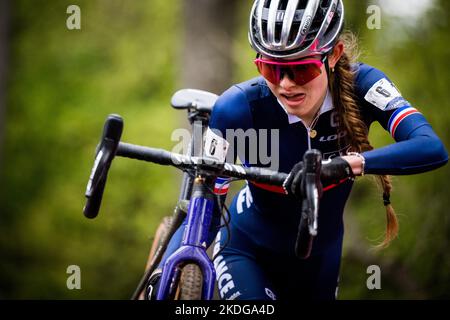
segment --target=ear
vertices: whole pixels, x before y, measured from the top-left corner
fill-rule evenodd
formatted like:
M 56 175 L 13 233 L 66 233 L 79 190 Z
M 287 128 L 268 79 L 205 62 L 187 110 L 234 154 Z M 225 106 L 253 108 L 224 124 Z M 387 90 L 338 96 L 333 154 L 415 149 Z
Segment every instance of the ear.
M 339 60 L 342 56 L 344 52 L 344 44 L 342 41 L 338 41 L 334 47 L 332 52 L 329 56 L 329 64 L 330 68 L 334 68 Z

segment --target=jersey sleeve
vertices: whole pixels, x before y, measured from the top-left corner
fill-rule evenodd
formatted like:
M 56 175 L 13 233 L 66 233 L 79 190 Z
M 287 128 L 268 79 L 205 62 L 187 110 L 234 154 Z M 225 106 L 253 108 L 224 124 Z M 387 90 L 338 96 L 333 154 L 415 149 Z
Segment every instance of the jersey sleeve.
M 246 94 L 239 86 L 233 86 L 222 94 L 217 101 L 212 112 L 209 124 L 209 128 L 215 132 L 219 132 L 226 139 L 233 136 L 232 134 L 227 134 L 227 130 L 234 130 L 241 129 L 246 130 L 252 127 L 252 118 L 249 105 Z M 230 143 L 233 141 L 227 141 Z
M 356 93 L 360 104 L 363 117 L 369 125 L 376 120 L 392 137 L 396 143 L 385 147 L 363 153 L 366 160 L 365 173 L 370 174 L 379 174 L 402 175 L 420 173 L 435 169 L 448 162 L 448 154 L 443 144 L 422 113 L 407 101 L 389 78 L 381 71 L 364 64 L 359 64 L 355 83 Z
M 210 120 L 208 129 L 205 135 L 204 144 L 204 152 L 205 156 L 213 157 L 223 162 L 235 163 L 238 155 L 236 145 L 235 136 L 234 132 L 239 129 L 244 130 L 248 130 L 252 124 L 252 118 L 247 97 L 244 91 L 239 86 L 233 86 L 222 94 L 217 101 L 213 109 Z M 225 177 L 218 177 L 215 183 L 214 190 L 216 194 L 221 195 L 225 197 L 228 191 L 230 179 Z

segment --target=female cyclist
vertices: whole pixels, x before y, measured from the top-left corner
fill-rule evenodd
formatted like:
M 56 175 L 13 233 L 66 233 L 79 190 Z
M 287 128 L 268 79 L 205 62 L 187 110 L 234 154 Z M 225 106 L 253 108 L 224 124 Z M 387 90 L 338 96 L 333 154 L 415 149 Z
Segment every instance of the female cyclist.
M 217 255 L 214 262 L 216 268 L 219 292 L 222 299 L 334 299 L 337 288 L 343 236 L 343 211 L 356 175 L 376 174 L 383 189 L 383 199 L 387 214 L 387 229 L 383 247 L 396 237 L 398 228 L 396 217 L 390 202 L 391 184 L 388 175 L 401 175 L 421 173 L 438 168 L 448 161 L 447 151 L 422 114 L 408 103 L 384 73 L 368 65 L 354 61 L 355 38 L 351 35 L 342 33 L 344 22 L 344 9 L 342 0 L 255 0 L 250 16 L 249 40 L 257 55 L 255 62 L 261 77 L 233 86 L 220 97 L 214 108 L 205 141 L 205 147 L 215 140 L 215 148 L 204 147 L 206 154 L 224 160 L 226 156 L 237 157 L 246 166 L 269 166 L 273 169 L 290 174 L 282 189 L 249 182 L 234 198 L 230 207 L 231 219 L 229 230 L 222 228 L 217 234 L 215 248 Z M 298 175 L 302 167 L 301 159 L 307 149 L 318 149 L 328 161 L 323 165 L 322 182 L 325 190 L 320 201 L 318 236 L 314 240 L 311 256 L 304 261 L 295 257 L 294 248 L 301 211 L 299 202 L 300 192 Z M 394 144 L 374 150 L 368 139 L 370 124 L 377 120 L 395 140 Z M 269 164 L 258 156 L 261 150 L 268 150 L 274 163 Z M 220 181 L 216 192 L 225 194 L 228 186 Z M 171 241 L 171 248 L 178 242 L 182 233 L 182 227 Z M 255 141 L 239 139 L 239 132 L 247 137 L 256 137 Z M 266 135 L 279 138 L 274 146 Z

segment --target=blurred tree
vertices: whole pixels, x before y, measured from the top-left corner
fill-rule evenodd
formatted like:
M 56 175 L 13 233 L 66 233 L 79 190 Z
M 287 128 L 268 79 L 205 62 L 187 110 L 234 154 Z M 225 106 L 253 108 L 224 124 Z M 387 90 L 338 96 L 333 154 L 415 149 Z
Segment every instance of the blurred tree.
M 178 21 L 180 1 L 168 2 L 164 0 L 141 1 L 130 4 L 124 0 L 76 1 L 81 9 L 82 19 L 81 30 L 68 30 L 66 26 L 67 8 L 73 1 L 19 0 L 10 2 L 11 27 L 9 72 L 7 94 L 8 116 L 5 125 L 5 138 L 0 188 L 0 299 L 23 298 L 119 298 L 126 299 L 131 295 L 144 268 L 151 236 L 161 216 L 171 212 L 176 198 L 174 170 L 121 159 L 114 162 L 98 221 L 87 221 L 82 214 L 86 183 L 93 161 L 93 155 L 105 117 L 110 113 L 121 114 L 125 120 L 124 140 L 169 149 L 172 145 L 170 135 L 175 125 L 174 112 L 168 105 L 168 98 L 174 90 L 175 72 L 174 68 L 176 39 L 179 33 Z M 70 265 L 78 265 L 82 271 L 82 290 L 68 290 L 66 269 Z
M 393 242 L 390 248 L 377 252 L 369 250 L 369 239 L 378 238 L 383 227 L 382 207 L 373 186 L 367 181 L 362 180 L 360 184 L 356 184 L 346 215 L 347 233 L 342 272 L 343 298 L 387 299 L 392 298 L 410 299 L 425 298 L 449 298 L 449 272 L 450 260 L 447 252 L 450 239 L 450 220 L 446 214 L 449 204 L 447 185 L 449 165 L 439 170 L 419 175 L 394 178 L 393 202 L 400 219 L 400 239 Z M 410 19 L 383 11 L 382 30 L 373 30 L 365 29 L 363 24 L 363 8 L 353 14 L 359 15 L 360 37 L 364 52 L 363 61 L 383 70 L 400 89 L 405 97 L 424 114 L 446 146 L 450 137 L 448 126 L 450 120 L 447 103 L 449 75 L 448 70 L 448 59 L 450 52 L 445 40 L 448 36 L 449 26 L 449 0 L 436 1 L 429 11 L 416 16 L 413 24 Z M 380 292 L 368 291 L 364 284 L 365 268 L 370 264 L 381 265 L 385 285 Z M 371 140 L 376 148 L 394 142 L 379 125 L 375 124 L 371 129 Z M 350 7 L 348 17 L 353 17 L 352 11 L 357 7 Z M 354 275 L 359 274 L 364 275 L 359 278 Z
M 3 143 L 5 115 L 5 104 L 6 86 L 8 58 L 8 53 L 9 43 L 8 39 L 9 27 L 9 0 L 0 0 L 0 167 L 1 169 L 2 157 Z
M 366 26 L 366 22 L 368 17 L 367 13 L 367 9 L 369 4 L 374 1 L 366 0 L 344 0 L 345 12 L 345 28 L 353 31 L 360 34 L 367 32 Z
M 181 85 L 184 87 L 189 87 L 211 91 L 219 94 L 230 85 L 232 78 L 232 56 L 233 52 L 232 47 L 234 34 L 236 29 L 237 22 L 236 15 L 238 0 L 183 0 L 183 13 L 182 22 L 184 25 L 184 39 L 182 57 L 182 64 Z
M 404 201 L 404 211 L 409 214 L 404 220 L 403 226 L 402 241 L 398 243 L 394 253 L 397 259 L 403 260 L 420 286 L 427 293 L 427 298 L 440 299 L 449 299 L 450 295 L 449 285 L 450 281 L 450 257 L 448 253 L 448 247 L 450 243 L 450 219 L 447 213 L 450 203 L 448 195 L 448 178 L 450 174 L 450 168 L 448 164 L 439 170 L 418 176 L 405 177 L 404 180 L 410 182 L 409 186 L 399 185 L 398 193 L 406 200 L 411 194 L 420 195 L 415 201 Z M 446 0 L 434 1 L 434 6 L 417 21 L 416 27 L 405 26 L 405 38 L 392 49 L 392 58 L 394 62 L 392 69 L 405 70 L 397 75 L 405 95 L 426 117 L 449 151 L 450 132 L 449 128 L 450 116 L 448 101 L 448 84 L 450 80 L 449 65 L 450 49 L 447 42 L 450 26 L 450 2 Z

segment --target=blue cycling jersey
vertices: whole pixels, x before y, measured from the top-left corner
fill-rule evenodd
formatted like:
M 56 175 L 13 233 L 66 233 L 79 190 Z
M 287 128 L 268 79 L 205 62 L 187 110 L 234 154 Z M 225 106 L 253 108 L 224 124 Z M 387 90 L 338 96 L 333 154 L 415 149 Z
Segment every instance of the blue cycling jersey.
M 271 150 L 271 142 L 260 137 L 266 128 L 269 132 L 277 129 L 279 138 L 277 171 L 288 173 L 296 163 L 302 160 L 303 155 L 308 148 L 319 149 L 325 158 L 344 155 L 349 146 L 340 146 L 338 137 L 336 115 L 330 95 L 326 98 L 314 129 L 317 133 L 316 137 L 311 138 L 306 127 L 300 119 L 288 114 L 270 91 L 263 78 L 260 77 L 232 87 L 221 96 L 214 108 L 209 127 L 218 131 L 234 145 L 240 144 L 229 139 L 229 129 L 256 129 L 258 156 L 262 147 Z M 389 79 L 380 71 L 365 64 L 357 64 L 356 69 L 355 88 L 362 118 L 369 129 L 373 121 L 378 121 L 393 137 L 397 143 L 376 150 L 363 153 L 366 160 L 365 174 L 413 174 L 433 169 L 447 162 L 448 156 L 440 140 L 435 134 L 423 115 L 403 98 Z M 285 226 L 290 226 L 294 234 L 296 233 L 296 213 L 300 212 L 299 203 L 285 195 L 267 190 L 250 182 L 248 186 L 253 206 L 265 217 L 275 216 L 277 220 L 283 221 L 281 228 L 271 228 L 274 234 L 268 237 L 269 230 L 252 219 L 246 219 L 240 215 L 238 226 L 262 245 L 292 253 L 292 247 L 286 244 L 291 240 Z M 319 235 L 315 242 L 315 251 L 342 237 L 342 214 L 353 183 L 348 182 L 324 193 L 320 203 L 320 212 Z M 243 164 L 253 166 L 268 166 L 259 159 L 249 159 L 249 145 L 245 148 L 234 148 L 234 157 L 239 157 Z
M 298 229 L 300 207 L 297 201 L 267 186 L 249 183 L 234 197 L 231 207 L 231 241 L 216 260 L 219 290 L 223 299 L 263 299 L 278 296 L 291 297 L 296 296 L 296 292 L 283 289 L 283 268 L 288 263 L 306 271 L 297 280 L 309 284 L 303 290 L 296 290 L 297 294 L 328 299 L 333 297 L 337 282 L 343 235 L 343 211 L 351 190 L 353 182 L 349 180 L 325 192 L 320 202 L 318 235 L 315 240 L 310 261 L 295 262 L 294 247 Z M 221 135 L 229 146 L 227 160 L 239 158 L 244 165 L 266 167 L 288 173 L 297 162 L 301 161 L 306 150 L 311 148 L 321 150 L 324 159 L 346 154 L 349 145 L 340 145 L 337 117 L 329 92 L 325 99 L 314 127 L 315 134 L 311 135 L 311 129 L 305 126 L 300 118 L 288 114 L 270 90 L 262 76 L 232 87 L 221 96 L 214 107 L 210 122 L 210 128 L 216 141 Z M 366 174 L 389 174 L 394 175 L 413 174 L 428 171 L 444 165 L 448 160 L 447 151 L 423 115 L 406 101 L 385 74 L 370 66 L 361 63 L 354 66 L 356 74 L 355 91 L 362 119 L 368 127 L 376 120 L 396 141 L 391 145 L 364 153 Z M 220 194 L 227 194 L 227 179 L 219 178 L 216 183 L 216 191 Z M 181 228 L 170 244 L 173 249 L 179 243 L 183 228 Z M 217 246 L 223 246 L 226 229 L 222 229 L 217 238 Z M 211 156 L 223 149 L 215 148 L 204 150 Z M 246 241 L 233 241 L 233 235 Z M 270 137 L 277 137 L 275 145 Z M 280 266 L 278 274 L 274 263 Z M 238 141 L 243 135 L 247 140 Z M 207 140 L 205 145 L 212 145 Z

